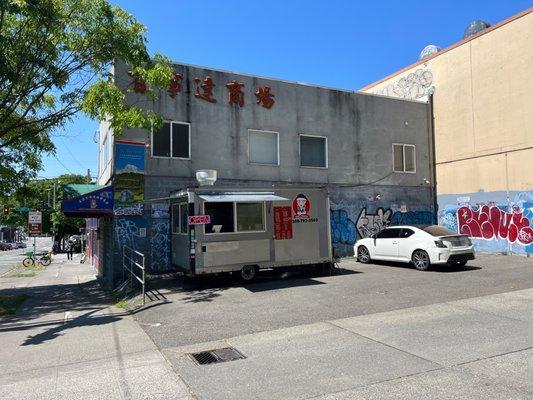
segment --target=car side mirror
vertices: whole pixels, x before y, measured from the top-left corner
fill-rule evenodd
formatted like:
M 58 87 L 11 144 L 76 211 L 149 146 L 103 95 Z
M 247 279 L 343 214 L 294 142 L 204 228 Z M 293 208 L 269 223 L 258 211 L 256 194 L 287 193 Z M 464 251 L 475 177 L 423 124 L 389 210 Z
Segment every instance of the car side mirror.
M 377 234 L 375 233 L 371 235 L 371 238 L 375 240 L 377 238 Z

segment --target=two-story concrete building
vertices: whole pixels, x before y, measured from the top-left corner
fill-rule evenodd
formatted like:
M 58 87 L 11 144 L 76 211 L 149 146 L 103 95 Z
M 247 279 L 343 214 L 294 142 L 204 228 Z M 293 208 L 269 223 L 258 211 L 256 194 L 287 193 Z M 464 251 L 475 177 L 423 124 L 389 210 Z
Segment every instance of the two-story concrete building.
M 167 93 L 163 92 L 155 102 L 143 95 L 143 84 L 130 77 L 126 65 L 118 64 L 114 68 L 114 76 L 127 94 L 127 102 L 155 111 L 165 119 L 163 126 L 157 130 L 129 129 L 117 136 L 104 121 L 101 125 L 100 134 L 99 185 L 114 185 L 114 216 L 103 217 L 91 228 L 98 230 L 92 250 L 94 261 L 98 263 L 100 273 L 110 287 L 120 272 L 122 246 L 128 245 L 145 254 L 148 269 L 159 271 L 171 269 L 169 245 L 171 232 L 167 199 L 171 191 L 196 184 L 195 173 L 202 168 L 218 171 L 217 185 L 245 187 L 269 187 L 299 185 L 327 187 L 330 193 L 332 246 L 337 255 L 353 255 L 353 245 L 357 238 L 367 236 L 389 224 L 431 224 L 436 220 L 435 180 L 431 107 L 424 103 L 220 71 L 208 68 L 175 64 L 176 78 Z

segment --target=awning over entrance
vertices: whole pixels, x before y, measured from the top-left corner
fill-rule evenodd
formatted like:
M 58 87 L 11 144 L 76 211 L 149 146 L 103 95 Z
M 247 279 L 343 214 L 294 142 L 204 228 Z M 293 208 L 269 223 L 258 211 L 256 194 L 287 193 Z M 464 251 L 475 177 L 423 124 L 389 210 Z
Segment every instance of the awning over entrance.
M 213 194 L 202 194 L 198 196 L 205 201 L 212 202 L 249 202 L 272 201 L 285 201 L 290 199 L 275 195 L 273 192 L 225 192 L 227 193 Z
M 66 216 L 77 217 L 93 218 L 106 215 L 113 215 L 113 186 L 107 186 L 103 187 L 99 186 L 100 188 L 62 201 L 61 210 Z

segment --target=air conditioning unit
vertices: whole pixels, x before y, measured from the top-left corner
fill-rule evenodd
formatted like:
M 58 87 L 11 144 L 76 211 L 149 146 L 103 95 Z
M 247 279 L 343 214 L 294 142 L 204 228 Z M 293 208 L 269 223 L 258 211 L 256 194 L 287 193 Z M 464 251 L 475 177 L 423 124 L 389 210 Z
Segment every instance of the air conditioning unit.
M 204 170 L 198 170 L 196 173 L 196 178 L 200 186 L 204 186 L 213 185 L 217 180 L 217 171 L 215 170 L 206 169 Z

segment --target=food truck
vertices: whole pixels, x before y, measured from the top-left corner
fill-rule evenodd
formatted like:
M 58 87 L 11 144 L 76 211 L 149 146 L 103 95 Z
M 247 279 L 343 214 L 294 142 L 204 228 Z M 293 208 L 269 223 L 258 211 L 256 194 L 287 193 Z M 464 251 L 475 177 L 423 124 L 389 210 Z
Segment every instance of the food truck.
M 215 274 L 235 271 L 245 281 L 253 281 L 260 269 L 310 265 L 324 266 L 333 263 L 331 243 L 329 195 L 325 188 L 317 187 L 278 187 L 266 189 L 225 188 L 210 186 L 200 186 L 176 191 L 170 194 L 171 226 L 171 261 L 174 267 L 188 275 Z

